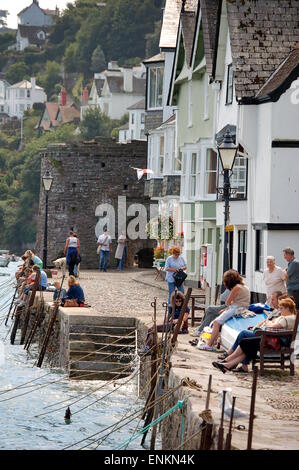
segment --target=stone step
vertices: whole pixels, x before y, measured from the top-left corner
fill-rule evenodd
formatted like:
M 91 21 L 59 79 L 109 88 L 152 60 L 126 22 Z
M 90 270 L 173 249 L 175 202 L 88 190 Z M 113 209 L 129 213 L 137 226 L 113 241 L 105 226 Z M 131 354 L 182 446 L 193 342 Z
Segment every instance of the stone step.
M 124 344 L 120 342 L 115 344 L 103 343 L 84 342 L 78 341 L 70 341 L 69 346 L 69 351 L 80 351 L 82 350 L 91 352 L 94 351 L 102 352 L 106 353 L 110 352 L 111 353 L 130 353 L 135 351 L 135 344 Z
M 93 315 L 88 315 L 76 315 L 69 318 L 70 327 L 91 326 L 100 326 L 121 327 L 129 327 L 136 328 L 137 324 L 136 318 L 120 317 Z
M 72 334 L 77 333 L 97 334 L 114 335 L 125 336 L 131 334 L 135 334 L 136 327 L 132 326 L 124 326 L 118 325 L 120 326 L 98 325 L 83 325 L 85 324 L 77 325 L 73 325 L 71 324 L 69 328 L 69 333 Z
M 128 372 L 132 372 L 134 368 L 134 363 L 130 368 L 128 364 L 121 364 L 117 362 L 107 362 L 79 360 L 70 364 L 70 370 L 74 370 L 95 371 L 104 371 L 104 372 L 108 371 L 113 373 Z
M 135 345 L 135 334 L 127 336 L 117 335 L 92 334 L 82 333 L 71 333 L 69 336 L 70 343 L 75 341 L 78 342 L 90 343 L 113 344 L 126 344 Z
M 120 379 L 124 379 L 130 376 L 131 372 L 126 373 L 126 372 L 117 373 L 107 372 L 109 371 L 104 372 L 96 371 L 73 370 L 72 370 L 69 373 L 69 377 L 73 380 L 96 380 L 109 381 L 115 379 L 115 380 Z
M 127 364 L 131 362 L 134 358 L 134 354 L 112 353 L 83 351 L 83 350 L 78 351 L 74 350 L 75 351 L 70 351 L 70 361 L 77 361 L 81 359 L 85 361 L 112 362 L 122 364 Z

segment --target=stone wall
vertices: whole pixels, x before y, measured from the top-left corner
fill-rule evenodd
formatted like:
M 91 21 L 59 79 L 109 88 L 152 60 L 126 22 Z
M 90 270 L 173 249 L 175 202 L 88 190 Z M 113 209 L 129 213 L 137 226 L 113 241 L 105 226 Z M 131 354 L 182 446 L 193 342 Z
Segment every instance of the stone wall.
M 45 149 L 41 150 L 41 176 L 49 169 L 54 179 L 49 196 L 48 234 L 48 264 L 61 255 L 71 226 L 78 232 L 81 244 L 82 268 L 98 268 L 98 260 L 95 229 L 100 217 L 95 215 L 97 207 L 101 204 L 108 203 L 114 207 L 116 220 L 115 225 L 115 238 L 113 242 L 113 252 L 110 258 L 110 265 L 116 265 L 114 255 L 117 243 L 118 231 L 118 196 L 126 197 L 126 208 L 135 203 L 144 205 L 149 215 L 150 198 L 144 196 L 144 180 L 137 181 L 136 171 L 130 167 L 146 168 L 146 142 L 136 141 L 126 144 L 120 144 L 108 139 L 100 139 L 96 142 L 70 145 L 62 144 L 50 145 Z M 45 202 L 45 195 L 41 184 L 39 211 L 38 216 L 37 253 L 42 256 L 44 236 Z M 151 240 L 138 239 L 129 241 L 127 266 L 133 266 L 134 255 L 144 248 L 152 248 L 156 244 Z M 126 223 L 135 217 L 125 217 Z M 113 227 L 107 227 L 112 232 Z

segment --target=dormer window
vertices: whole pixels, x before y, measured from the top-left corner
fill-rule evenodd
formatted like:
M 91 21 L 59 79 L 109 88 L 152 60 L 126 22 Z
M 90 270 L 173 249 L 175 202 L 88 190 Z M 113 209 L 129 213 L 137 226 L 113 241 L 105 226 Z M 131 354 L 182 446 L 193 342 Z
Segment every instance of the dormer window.
M 233 65 L 231 64 L 229 64 L 227 68 L 227 86 L 226 99 L 226 103 L 227 105 L 232 104 L 233 100 Z
M 162 108 L 162 104 L 163 82 L 163 66 L 153 66 L 149 68 L 148 75 L 148 109 L 153 109 Z

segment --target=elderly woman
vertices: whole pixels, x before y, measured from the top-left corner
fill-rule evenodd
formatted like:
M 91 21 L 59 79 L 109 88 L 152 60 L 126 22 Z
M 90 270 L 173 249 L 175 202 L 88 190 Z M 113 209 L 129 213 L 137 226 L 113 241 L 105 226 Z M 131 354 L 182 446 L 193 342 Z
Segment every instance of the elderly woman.
M 267 269 L 264 271 L 263 280 L 265 284 L 266 288 L 267 299 L 267 303 L 272 306 L 271 303 L 271 299 L 272 293 L 276 291 L 280 291 L 284 294 L 286 291 L 286 285 L 285 281 L 286 279 L 286 275 L 283 269 L 275 264 L 275 258 L 272 256 L 268 256 L 266 260 Z
M 256 335 L 252 332 L 251 337 L 247 337 L 241 340 L 237 349 L 222 362 L 213 362 L 213 366 L 225 373 L 233 369 L 237 365 L 247 359 L 248 364 L 251 360 L 255 361 L 260 345 L 261 337 Z M 295 326 L 296 314 L 296 303 L 290 298 L 285 298 L 279 301 L 280 316 L 276 318 L 272 321 L 266 320 L 263 328 L 268 331 L 282 329 L 292 330 Z
M 217 339 L 222 325 L 237 313 L 237 309 L 240 307 L 248 307 L 250 303 L 250 292 L 247 286 L 246 286 L 242 277 L 237 271 L 233 270 L 229 270 L 224 273 L 223 278 L 223 284 L 226 289 L 230 290 L 230 293 L 226 301 L 227 308 L 223 310 L 220 314 L 214 321 L 212 330 L 211 337 L 208 343 L 203 343 L 198 346 L 199 350 L 213 351 L 213 345 L 216 340 Z
M 181 254 L 181 248 L 175 245 L 172 249 L 172 255 L 167 258 L 165 265 L 166 276 L 166 280 L 168 283 L 168 287 L 169 293 L 168 302 L 170 305 L 170 299 L 172 294 L 175 290 L 176 286 L 175 281 L 173 275 L 180 270 L 186 271 L 187 265 L 185 258 Z M 177 288 L 180 292 L 184 293 L 184 284 L 182 284 Z

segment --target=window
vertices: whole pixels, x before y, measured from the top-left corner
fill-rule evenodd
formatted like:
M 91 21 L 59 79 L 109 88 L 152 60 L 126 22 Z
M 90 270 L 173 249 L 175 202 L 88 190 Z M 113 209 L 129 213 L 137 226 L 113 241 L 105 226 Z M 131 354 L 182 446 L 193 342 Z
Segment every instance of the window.
M 204 98 L 204 120 L 210 119 L 209 118 L 209 77 L 207 73 L 205 75 L 205 79 Z
M 256 263 L 255 270 L 263 272 L 264 268 L 264 232 L 261 230 L 256 230 Z
M 30 98 L 30 90 L 27 90 L 27 98 Z
M 27 110 L 30 110 L 30 104 L 27 104 Z
M 131 140 L 135 139 L 134 138 L 134 132 L 135 131 L 131 130 Z
M 149 81 L 148 88 L 149 92 L 148 107 L 149 109 L 156 108 L 161 108 L 162 106 L 163 79 L 163 66 L 157 66 L 149 68 Z
M 141 116 L 141 123 L 144 124 L 145 122 L 145 113 L 142 113 Z
M 206 156 L 206 160 L 205 181 L 205 193 L 208 194 L 216 194 L 216 190 L 217 168 L 217 153 L 212 149 L 207 149 Z
M 4 107 L 5 106 L 1 105 L 0 110 L 3 114 L 4 111 Z
M 104 103 L 104 112 L 107 116 L 109 113 L 109 104 L 108 103 Z
M 131 124 L 134 124 L 135 120 L 135 115 L 136 114 L 132 113 L 131 118 Z
M 227 85 L 226 100 L 226 104 L 231 104 L 233 101 L 233 67 L 231 63 L 227 68 Z
M 191 158 L 191 163 L 190 182 L 190 194 L 191 198 L 194 198 L 196 194 L 196 179 L 197 161 L 197 153 L 192 153 Z
M 24 113 L 25 108 L 24 104 L 20 104 L 19 107 L 19 109 L 20 113 Z
M 186 198 L 188 193 L 187 190 L 186 186 L 187 178 L 186 179 L 187 173 L 187 153 L 185 152 L 182 154 L 180 151 L 182 165 L 182 169 L 181 186 L 181 195 L 185 198 Z
M 233 168 L 233 173 L 231 177 L 231 185 L 237 192 L 231 196 L 239 199 L 246 199 L 247 195 L 247 158 L 241 156 L 237 156 Z
M 160 143 L 159 160 L 159 173 L 162 174 L 163 174 L 164 160 L 164 136 L 160 136 Z
M 191 79 L 188 83 L 188 126 L 191 127 L 192 125 L 192 105 L 193 107 L 192 100 L 192 82 Z
M 179 151 L 178 155 L 175 159 L 175 171 L 181 171 L 182 169 L 182 152 Z
M 25 90 L 21 89 L 19 91 L 19 98 L 24 98 L 25 96 Z
M 239 230 L 238 235 L 238 271 L 242 276 L 246 276 L 246 265 L 247 245 L 247 230 Z

